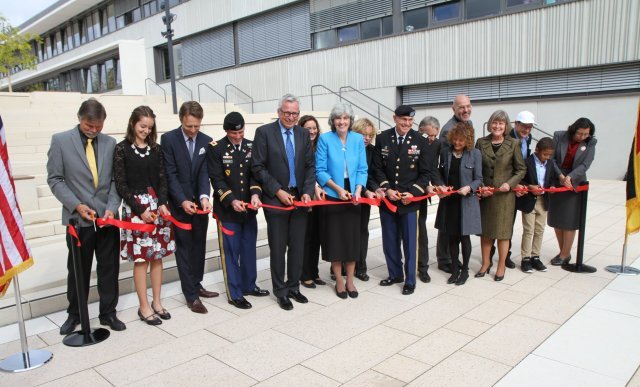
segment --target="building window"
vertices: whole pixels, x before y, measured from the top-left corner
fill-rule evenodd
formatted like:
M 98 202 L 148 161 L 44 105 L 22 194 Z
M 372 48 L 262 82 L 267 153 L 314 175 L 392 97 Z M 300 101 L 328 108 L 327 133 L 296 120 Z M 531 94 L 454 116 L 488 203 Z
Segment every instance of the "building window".
M 341 43 L 345 43 L 353 41 L 358 40 L 359 35 L 358 26 L 356 25 L 353 25 L 344 27 L 338 29 L 338 42 Z
M 437 23 L 449 21 L 456 20 L 460 19 L 461 9 L 461 4 L 459 0 L 455 2 L 446 3 L 432 6 L 433 14 L 433 21 Z
M 427 27 L 428 15 L 428 8 L 426 7 L 406 11 L 403 13 L 404 25 L 404 31 L 409 32 L 415 30 L 422 29 Z
M 51 39 L 48 35 L 45 39 L 45 57 L 44 59 L 46 60 L 52 57 L 53 56 L 52 49 Z
M 380 19 L 375 19 L 373 20 L 365 21 L 360 24 L 361 39 L 368 39 L 380 37 L 382 32 L 381 21 Z
M 387 16 L 382 18 L 382 35 L 385 36 L 392 35 L 393 33 L 393 21 L 392 16 Z
M 109 4 L 106 9 L 105 12 L 107 15 L 107 20 L 108 28 L 109 32 L 113 32 L 116 31 L 116 22 L 114 14 L 114 6 L 113 4 Z
M 70 50 L 74 48 L 74 38 L 73 27 L 70 23 L 66 28 L 66 34 L 65 51 Z
M 336 31 L 333 29 L 325 31 L 318 32 L 314 36 L 314 49 L 321 49 L 325 48 L 337 46 L 337 38 Z
M 101 26 L 100 13 L 99 11 L 95 11 L 94 13 L 93 11 L 93 25 L 94 35 L 95 39 L 96 39 L 102 36 L 102 30 Z
M 182 77 L 182 48 L 180 43 L 174 44 L 173 47 L 173 51 L 174 71 L 176 78 Z M 169 62 L 168 49 L 165 45 L 165 47 L 161 48 L 162 61 L 163 65 L 162 74 L 165 79 L 170 79 L 170 71 Z
M 540 0 L 507 0 L 507 7 L 512 7 L 523 6 L 527 5 L 540 4 Z M 548 1 L 547 4 L 549 3 Z
M 158 2 L 155 0 L 148 2 L 143 5 L 143 9 L 144 17 L 148 17 L 157 13 L 158 11 Z
M 87 15 L 84 20 L 84 25 L 86 33 L 86 42 L 90 42 L 94 40 L 94 34 L 93 23 L 91 15 Z
M 483 17 L 485 16 L 496 15 L 500 13 L 501 4 L 501 0 L 466 0 L 465 5 L 465 13 L 467 19 L 471 19 Z
M 63 50 L 62 52 L 63 45 L 62 47 L 62 40 L 61 31 L 57 31 L 54 36 L 55 41 L 54 48 L 54 55 L 57 55 L 62 54 Z

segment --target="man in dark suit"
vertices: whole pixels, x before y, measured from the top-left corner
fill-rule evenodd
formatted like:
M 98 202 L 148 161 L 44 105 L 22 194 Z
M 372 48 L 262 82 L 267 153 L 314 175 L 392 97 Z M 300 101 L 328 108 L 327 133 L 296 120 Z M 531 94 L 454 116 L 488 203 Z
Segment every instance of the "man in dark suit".
M 222 266 L 229 304 L 241 309 L 248 309 L 253 306 L 245 299 L 243 295 L 268 296 L 270 292 L 260 289 L 256 284 L 256 247 L 257 231 L 256 210 L 247 209 L 245 203 L 251 203 L 256 209 L 260 207 L 262 190 L 251 174 L 252 141 L 244 139 L 245 123 L 243 116 L 237 112 L 231 112 L 224 117 L 223 128 L 227 135 L 217 142 L 212 141 L 207 150 L 207 168 L 213 190 L 213 210 L 224 228 L 232 231 L 234 235 L 226 235 L 218 226 L 218 238 L 222 261 Z
M 125 324 L 116 317 L 116 306 L 118 302 L 119 248 L 119 232 L 117 228 L 107 226 L 95 229 L 94 219 L 98 217 L 107 218 L 114 218 L 118 212 L 121 200 L 116 190 L 112 175 L 113 156 L 116 143 L 114 139 L 101 133 L 106 115 L 105 107 L 96 100 L 91 98 L 82 103 L 77 115 L 79 123 L 75 128 L 53 135 L 48 155 L 47 169 L 48 173 L 47 182 L 54 195 L 62 204 L 62 225 L 68 225 L 70 219 L 76 219 L 78 226 L 77 232 L 81 243 L 80 252 L 85 284 L 76 284 L 71 249 L 71 237 L 66 238 L 69 249 L 67 265 L 68 269 L 67 298 L 69 303 L 67 319 L 60 329 L 60 334 L 65 335 L 73 332 L 80 322 L 76 286 L 80 286 L 87 296 L 94 252 L 97 260 L 97 287 L 100 298 L 99 313 L 100 325 L 109 325 L 112 330 L 119 331 L 126 329 Z
M 383 249 L 390 277 L 379 282 L 382 287 L 404 282 L 402 294 L 407 295 L 414 293 L 416 282 L 416 240 L 417 218 L 416 213 L 420 206 L 419 202 L 409 202 L 412 197 L 424 195 L 431 179 L 436 173 L 435 165 L 429 165 L 433 158 L 428 147 L 426 139 L 412 129 L 415 112 L 411 106 L 401 105 L 394 112 L 395 127 L 384 131 L 377 137 L 373 159 L 373 171 L 375 180 L 388 199 L 397 205 L 397 212 L 393 213 L 384 205 L 380 210 L 380 217 L 382 232 Z M 402 260 L 401 243 L 404 251 L 404 271 Z
M 429 263 L 429 256 L 428 237 L 426 225 L 428 207 L 431 202 L 431 198 L 420 202 L 420 206 L 418 214 L 418 277 L 424 283 L 429 283 L 431 279 L 428 273 Z M 427 144 L 429 148 L 429 153 L 433 158 L 430 162 L 434 168 L 437 168 L 440 151 L 440 141 L 437 137 L 440 130 L 440 123 L 435 117 L 429 116 L 425 116 L 421 121 L 419 125 L 418 131 L 423 137 L 427 139 Z
M 161 142 L 168 185 L 170 211 L 178 221 L 191 224 L 193 230 L 185 230 L 175 227 L 176 263 L 183 293 L 187 302 L 187 306 L 195 313 L 208 313 L 206 307 L 202 303 L 199 297 L 216 297 L 219 293 L 205 290 L 201 283 L 204 273 L 206 235 L 208 224 L 208 215 L 197 215 L 198 203 L 203 211 L 211 211 L 209 199 L 210 190 L 206 162 L 206 148 L 213 139 L 199 131 L 203 115 L 203 110 L 199 103 L 191 100 L 182 104 L 179 113 L 181 126 L 162 135 Z
M 278 120 L 260 127 L 256 130 L 253 146 L 252 169 L 254 176 L 263 189 L 263 203 L 271 205 L 291 206 L 294 200 L 310 201 L 315 189 L 315 161 L 308 131 L 296 125 L 299 114 L 299 100 L 291 94 L 285 94 L 278 103 Z M 306 226 L 307 208 L 299 208 L 291 211 L 285 211 L 269 209 L 264 210 L 268 228 L 268 238 L 270 250 L 270 262 L 273 291 L 281 308 L 285 310 L 294 309 L 289 297 L 300 303 L 307 303 L 307 298 L 299 292 L 299 282 L 301 274 Z

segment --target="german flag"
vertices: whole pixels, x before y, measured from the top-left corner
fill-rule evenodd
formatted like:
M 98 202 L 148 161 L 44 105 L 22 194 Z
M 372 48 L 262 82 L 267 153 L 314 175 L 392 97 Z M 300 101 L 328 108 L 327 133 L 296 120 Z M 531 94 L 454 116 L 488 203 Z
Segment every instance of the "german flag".
M 626 233 L 630 234 L 638 232 L 640 229 L 640 198 L 637 196 L 640 191 L 640 103 L 639 101 L 636 123 L 634 139 L 631 149 L 627 173 L 627 184 L 626 188 L 627 193 L 626 210 L 627 214 Z

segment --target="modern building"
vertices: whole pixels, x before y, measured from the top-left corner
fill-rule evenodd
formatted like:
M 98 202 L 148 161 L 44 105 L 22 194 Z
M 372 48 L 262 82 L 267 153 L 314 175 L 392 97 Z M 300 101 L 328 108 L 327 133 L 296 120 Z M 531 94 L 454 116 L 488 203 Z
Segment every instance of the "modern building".
M 421 114 L 430 113 L 445 121 L 450 115 L 449 105 L 456 94 L 467 93 L 475 104 L 473 117 L 478 135 L 482 135 L 482 124 L 494 109 L 503 108 L 513 116 L 521 109 L 533 110 L 545 132 L 563 129 L 580 116 L 588 116 L 596 123 L 600 152 L 631 142 L 624 137 L 634 125 L 640 85 L 640 2 L 633 0 L 178 0 L 170 0 L 174 37 L 173 53 L 178 97 L 212 102 L 226 99 L 251 112 L 274 111 L 274 100 L 289 91 L 302 97 L 303 108 L 327 110 L 339 95 L 355 105 L 357 113 L 373 115 L 382 129 L 391 123 L 389 108 L 401 102 L 416 106 Z M 170 94 L 167 42 L 161 33 L 165 28 L 160 0 L 61 0 L 20 26 L 22 32 L 41 35 L 42 43 L 32 45 L 39 62 L 36 70 L 17 71 L 12 77 L 15 90 L 80 91 L 84 93 Z M 624 173 L 626 150 L 592 167 L 594 177 L 621 178 Z M 0 88 L 7 86 L 3 77 Z

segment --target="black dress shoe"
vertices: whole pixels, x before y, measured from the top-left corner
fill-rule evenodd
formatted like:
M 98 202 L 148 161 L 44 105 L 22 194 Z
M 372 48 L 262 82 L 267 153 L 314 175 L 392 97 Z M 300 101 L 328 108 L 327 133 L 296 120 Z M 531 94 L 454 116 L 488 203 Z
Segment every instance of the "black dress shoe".
M 334 286 L 335 291 L 337 296 L 342 299 L 347 299 L 348 295 L 347 290 L 340 292 L 337 290 L 337 286 Z
M 506 257 L 505 262 L 505 266 L 508 268 L 513 269 L 517 266 L 516 265 L 511 258 L 511 251 L 509 251 Z
M 569 263 L 569 262 L 571 259 L 571 255 L 565 259 L 561 258 L 559 254 L 550 261 L 551 265 L 556 266 L 560 266 Z
M 308 283 L 304 281 L 301 281 L 300 284 L 301 285 L 306 288 L 316 288 L 316 284 L 312 281 Z
M 162 320 L 157 317 L 156 318 L 154 314 L 149 314 L 151 315 L 144 317 L 139 308 L 138 313 L 138 315 L 141 321 L 142 321 L 149 325 L 156 326 L 162 324 Z
M 200 297 L 209 298 L 219 297 L 219 292 L 209 291 L 203 288 L 200 288 L 198 292 Z
M 350 298 L 354 298 L 354 299 L 358 297 L 359 294 L 357 290 L 349 291 L 347 288 L 347 293 Z
M 494 281 L 498 282 L 503 280 L 504 278 L 504 274 L 500 276 L 496 273 L 494 277 Z
M 453 272 L 447 281 L 447 284 L 452 284 L 456 283 L 460 274 L 459 270 L 458 272 L 454 273 Z
M 308 301 L 308 299 L 298 291 L 290 291 L 288 295 L 288 298 L 292 298 L 299 303 L 307 303 Z
M 462 270 L 459 275 L 457 280 L 455 283 L 456 286 L 464 285 L 469 277 L 469 275 L 468 270 Z
M 114 315 L 105 317 L 99 319 L 100 323 L 100 325 L 109 326 L 111 330 L 118 331 L 122 331 L 126 329 L 126 325 Z
M 321 285 L 320 286 L 326 285 L 326 282 L 324 281 L 320 278 L 317 278 L 312 281 L 317 285 Z
M 163 308 L 162 310 L 156 310 L 152 305 L 152 308 L 155 314 L 159 317 L 164 320 L 168 320 L 171 319 L 171 315 L 170 314 L 167 310 Z
M 63 335 L 67 335 L 74 332 L 76 327 L 80 324 L 79 320 L 73 317 L 69 316 L 67 319 L 60 328 L 60 334 Z
M 443 264 L 438 264 L 438 269 L 447 273 L 451 274 L 451 264 L 449 263 L 445 263 Z
M 403 287 L 402 294 L 404 295 L 408 295 L 413 294 L 415 289 L 415 285 L 411 285 L 405 284 Z
M 431 282 L 431 278 L 428 273 L 429 272 L 420 272 L 419 275 L 419 279 L 424 283 L 429 283 Z
M 354 276 L 364 282 L 368 281 L 370 278 L 368 274 L 366 273 L 358 273 Z
M 381 286 L 390 286 L 397 283 L 401 283 L 405 281 L 404 280 L 403 278 L 386 278 L 388 279 L 381 280 L 379 284 Z
M 281 309 L 286 310 L 288 311 L 293 309 L 293 305 L 289 299 L 287 298 L 289 297 L 278 297 L 277 299 L 278 305 L 279 305 Z
M 253 306 L 243 297 L 239 298 L 241 299 L 228 300 L 228 303 L 240 309 L 249 309 Z
M 263 297 L 271 295 L 269 294 L 271 293 L 267 290 L 262 289 L 256 286 L 254 289 L 248 292 L 244 292 L 243 295 L 247 296 Z

